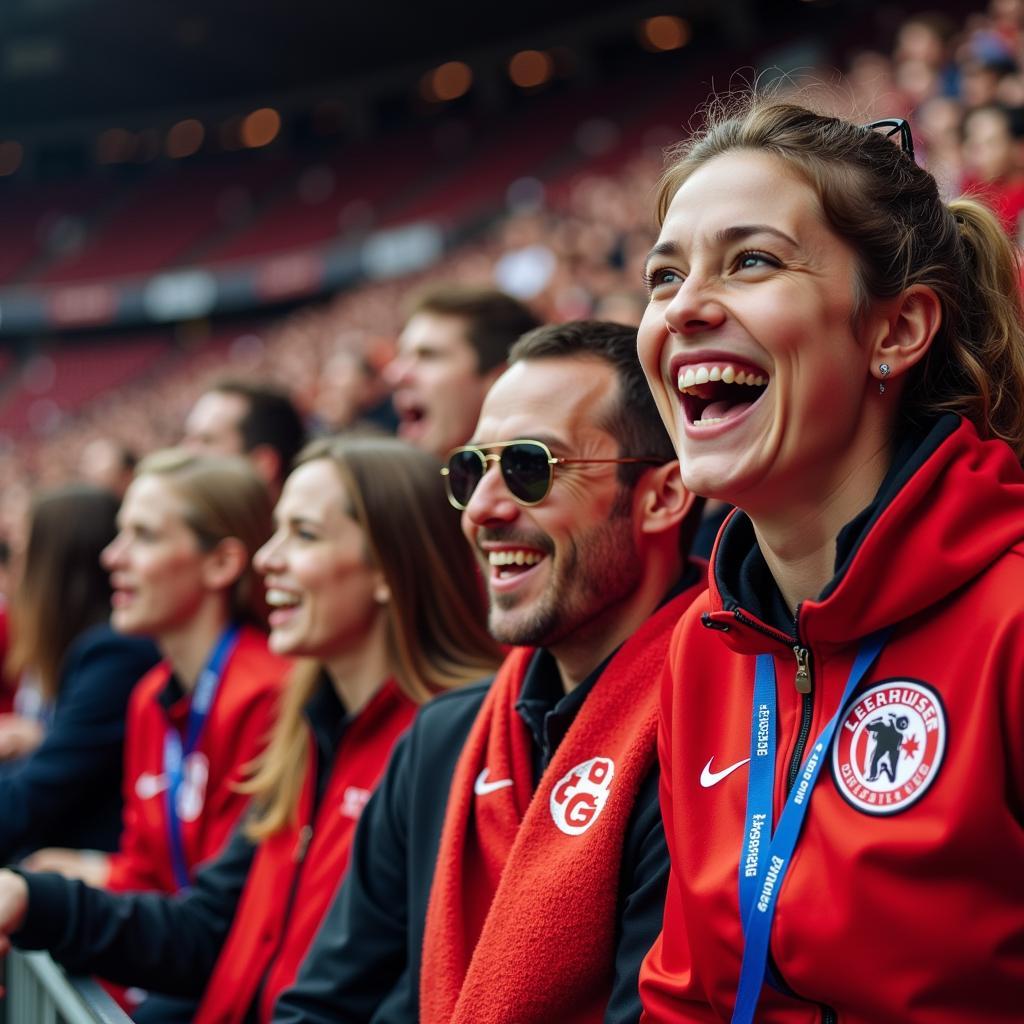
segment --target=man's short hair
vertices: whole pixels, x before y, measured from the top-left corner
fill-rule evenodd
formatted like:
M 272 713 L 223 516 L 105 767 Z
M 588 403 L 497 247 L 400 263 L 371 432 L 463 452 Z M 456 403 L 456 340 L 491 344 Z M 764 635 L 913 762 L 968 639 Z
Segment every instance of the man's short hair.
M 620 457 L 647 457 L 663 462 L 674 461 L 677 456 L 672 442 L 661 419 L 637 355 L 637 329 L 613 322 L 590 320 L 580 320 L 537 328 L 524 336 L 510 349 L 509 365 L 522 361 L 550 358 L 590 358 L 603 361 L 614 369 L 618 383 L 617 401 L 605 414 L 602 426 L 618 443 Z M 698 497 L 681 529 L 680 550 L 687 555 L 705 501 Z M 618 465 L 618 476 L 623 487 L 630 491 L 650 465 L 638 463 Z
M 287 475 L 296 456 L 305 443 L 305 428 L 300 414 L 287 393 L 270 385 L 231 378 L 223 378 L 215 382 L 206 390 L 240 397 L 247 403 L 247 410 L 239 424 L 244 451 L 249 452 L 261 445 L 267 445 L 279 455 L 281 479 Z
M 666 462 L 676 459 L 676 453 L 661 419 L 637 356 L 637 328 L 606 321 L 579 320 L 557 325 L 543 326 L 522 337 L 509 352 L 509 363 L 546 358 L 575 357 L 591 357 L 608 363 L 615 370 L 618 383 L 618 399 L 601 426 L 619 442 L 620 455 L 624 457 L 650 457 Z M 619 467 L 623 483 L 631 483 L 645 470 L 642 464 L 626 464 Z
M 466 285 L 445 284 L 430 287 L 416 294 L 407 308 L 407 319 L 419 313 L 458 317 L 466 321 L 466 337 L 478 357 L 477 373 L 482 375 L 506 362 L 510 349 L 520 336 L 542 323 L 527 306 L 502 291 L 489 287 Z

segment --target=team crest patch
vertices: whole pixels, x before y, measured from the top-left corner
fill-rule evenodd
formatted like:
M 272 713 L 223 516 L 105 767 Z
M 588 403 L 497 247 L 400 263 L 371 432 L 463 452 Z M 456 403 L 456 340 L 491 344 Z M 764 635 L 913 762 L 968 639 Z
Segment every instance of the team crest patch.
M 563 833 L 573 836 L 582 835 L 596 821 L 606 803 L 615 771 L 614 761 L 605 757 L 594 757 L 574 767 L 554 786 L 550 798 L 550 811 L 555 824 Z
M 846 710 L 838 726 L 833 746 L 833 775 L 840 794 L 854 807 L 869 814 L 884 815 L 900 812 L 921 798 L 933 782 L 940 768 L 946 746 L 947 726 L 945 711 L 938 693 L 928 685 L 919 681 L 894 679 L 877 684 L 857 696 Z

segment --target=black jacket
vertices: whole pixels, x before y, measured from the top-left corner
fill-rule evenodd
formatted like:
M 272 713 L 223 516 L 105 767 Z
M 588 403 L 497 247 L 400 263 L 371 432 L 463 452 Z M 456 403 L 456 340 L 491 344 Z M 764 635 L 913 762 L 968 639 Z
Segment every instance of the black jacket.
M 428 902 L 450 785 L 459 755 L 489 686 L 488 681 L 438 697 L 421 710 L 411 730 L 399 741 L 381 785 L 367 805 L 356 834 L 350 868 L 294 986 L 278 999 L 274 1024 L 310 1024 L 369 1021 L 379 1024 L 410 1024 L 418 1019 L 420 957 Z M 615 982 L 605 1021 L 616 1024 L 638 1021 L 641 1011 L 636 982 L 641 961 L 660 930 L 669 865 L 658 801 L 658 773 L 655 767 L 643 783 L 627 829 L 621 873 Z M 537 777 L 548 763 L 603 665 L 569 695 L 563 696 L 552 657 L 541 651 L 530 665 L 517 709 L 533 734 Z
M 120 635 L 105 624 L 86 629 L 70 646 L 62 664 L 59 689 L 53 719 L 41 746 L 0 775 L 0 863 L 45 846 L 116 850 L 121 827 L 123 750 L 127 701 L 136 682 L 159 660 L 159 652 L 148 639 Z

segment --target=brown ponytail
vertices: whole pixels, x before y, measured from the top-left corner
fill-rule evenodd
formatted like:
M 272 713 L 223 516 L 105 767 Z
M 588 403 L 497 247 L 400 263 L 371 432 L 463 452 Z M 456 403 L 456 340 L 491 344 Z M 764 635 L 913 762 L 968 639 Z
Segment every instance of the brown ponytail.
M 960 328 L 946 331 L 945 346 L 934 346 L 919 369 L 906 401 L 927 416 L 951 410 L 988 429 L 984 432 L 1008 442 L 1020 460 L 1024 461 L 1024 340 L 1019 257 L 993 213 L 985 206 L 972 198 L 960 198 L 949 203 L 949 210 L 958 228 L 964 259 L 961 301 L 959 310 Z

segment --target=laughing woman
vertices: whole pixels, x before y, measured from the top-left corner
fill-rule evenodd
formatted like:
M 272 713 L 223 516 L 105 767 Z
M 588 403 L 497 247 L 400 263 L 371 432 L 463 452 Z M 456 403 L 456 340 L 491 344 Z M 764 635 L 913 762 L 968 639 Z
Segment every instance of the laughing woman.
M 472 556 L 446 498 L 435 458 L 391 439 L 335 439 L 308 446 L 285 485 L 277 510 L 277 531 L 255 558 L 272 606 L 270 647 L 279 653 L 304 657 L 293 674 L 271 742 L 246 785 L 254 810 L 218 859 L 202 869 L 185 897 L 115 896 L 61 878 L 0 872 L 0 931 L 21 925 L 13 940 L 24 947 L 48 949 L 66 965 L 176 996 L 201 996 L 196 1024 L 223 1024 L 270 1020 L 277 994 L 291 983 L 346 868 L 356 820 L 383 771 L 392 745 L 409 723 L 417 704 L 433 693 L 492 673 L 500 654 L 487 632 L 481 591 Z
M 129 701 L 126 724 L 124 825 L 118 850 L 109 856 L 62 849 L 41 849 L 26 862 L 34 870 L 57 871 L 120 891 L 150 889 L 171 892 L 188 886 L 197 865 L 219 853 L 247 802 L 237 790 L 242 768 L 263 749 L 288 663 L 267 650 L 263 591 L 250 567 L 251 557 L 271 533 L 271 502 L 265 487 L 244 459 L 167 450 L 150 456 L 140 464 L 118 514 L 119 532 L 101 554 L 113 588 L 111 624 L 121 634 L 154 638 L 164 660 L 140 680 Z
M 676 634 L 663 697 L 662 795 L 673 868 L 663 931 L 641 973 L 647 1021 L 902 1022 L 1019 1021 L 1024 975 L 1024 519 L 1024 341 L 1014 253 L 990 212 L 970 199 L 943 204 L 933 178 L 915 163 L 905 122 L 858 126 L 790 105 L 756 102 L 686 143 L 666 172 L 660 192 L 661 233 L 647 263 L 650 303 L 640 330 L 640 357 L 692 491 L 737 505 L 715 542 L 709 595 L 686 614 Z

